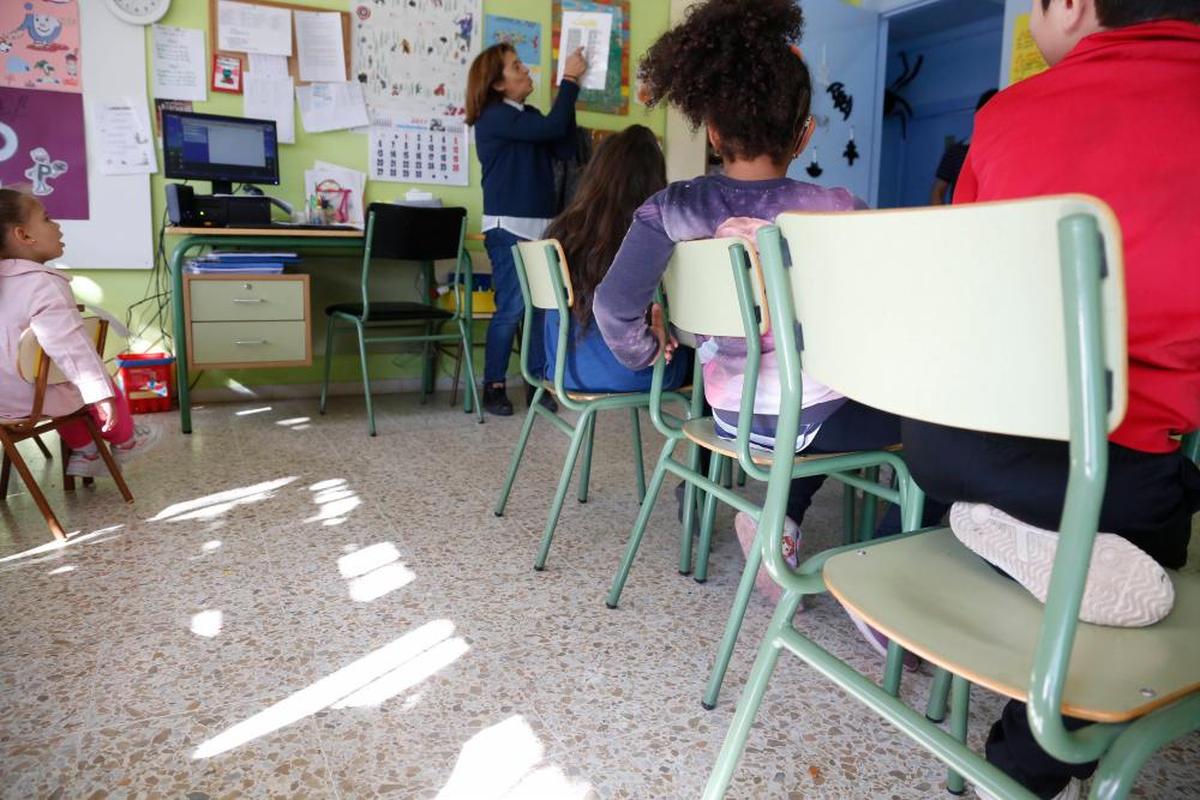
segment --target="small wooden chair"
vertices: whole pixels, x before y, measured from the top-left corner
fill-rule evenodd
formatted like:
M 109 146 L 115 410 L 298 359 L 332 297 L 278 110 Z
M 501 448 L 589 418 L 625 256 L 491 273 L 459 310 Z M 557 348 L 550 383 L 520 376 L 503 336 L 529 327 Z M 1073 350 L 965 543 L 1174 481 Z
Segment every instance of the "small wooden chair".
M 18 443 L 59 429 L 69 423 L 81 421 L 86 425 L 103 459 L 126 502 L 133 502 L 133 497 L 86 404 L 67 416 L 48 417 L 42 413 L 47 386 L 69 382 L 42 349 L 31 331 L 27 331 L 21 338 L 18 355 L 18 373 L 35 387 L 34 401 L 29 416 L 17 419 L 0 418 L 0 444 L 3 448 L 3 458 L 0 467 L 0 497 L 6 497 L 12 468 L 16 468 L 55 537 L 64 541 L 66 534 L 17 448 Z M 103 351 L 108 329 L 107 321 L 89 316 L 84 321 L 88 333 L 96 345 L 98 353 Z M 66 475 L 67 449 L 63 447 L 63 460 L 64 489 L 74 490 L 74 478 Z

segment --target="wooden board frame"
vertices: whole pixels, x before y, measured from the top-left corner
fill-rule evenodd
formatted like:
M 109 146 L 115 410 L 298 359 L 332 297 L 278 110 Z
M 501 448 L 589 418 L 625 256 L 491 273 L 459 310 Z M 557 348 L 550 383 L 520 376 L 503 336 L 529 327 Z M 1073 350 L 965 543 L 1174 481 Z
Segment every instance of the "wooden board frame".
M 250 5 L 263 6 L 293 11 L 327 13 L 337 13 L 340 17 L 347 82 L 352 79 L 351 26 L 351 16 L 349 11 L 316 8 L 275 0 L 232 0 Z M 210 53 L 214 55 L 229 55 L 241 58 L 243 62 L 243 78 L 248 69 L 248 58 L 246 52 L 225 50 L 218 48 L 218 17 L 217 8 L 218 0 L 208 0 L 208 11 L 209 23 L 208 28 Z M 302 81 L 299 77 L 298 52 L 295 31 L 294 20 L 291 27 L 292 45 L 292 55 L 288 57 L 288 70 L 296 85 L 309 85 L 312 81 Z

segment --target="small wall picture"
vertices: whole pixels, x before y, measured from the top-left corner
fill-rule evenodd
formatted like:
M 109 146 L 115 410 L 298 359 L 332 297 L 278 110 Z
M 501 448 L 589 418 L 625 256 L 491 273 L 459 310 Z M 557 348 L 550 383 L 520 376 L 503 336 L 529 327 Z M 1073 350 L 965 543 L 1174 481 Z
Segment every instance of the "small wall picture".
M 214 54 L 212 74 L 212 90 L 217 91 L 238 94 L 242 93 L 242 63 L 240 57 L 226 54 Z

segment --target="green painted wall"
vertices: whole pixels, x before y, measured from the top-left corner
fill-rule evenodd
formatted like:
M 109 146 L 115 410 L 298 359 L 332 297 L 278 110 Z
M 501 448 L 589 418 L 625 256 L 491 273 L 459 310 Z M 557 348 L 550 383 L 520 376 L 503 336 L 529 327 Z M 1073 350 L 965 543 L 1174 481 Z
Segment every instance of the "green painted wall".
M 303 173 L 317 158 L 366 171 L 367 136 L 346 131 L 306 135 L 297 113 L 295 145 L 281 145 L 281 184 L 269 191 L 296 205 L 303 201 Z M 147 296 L 151 273 L 140 270 L 83 270 L 74 270 L 76 294 L 87 301 L 97 303 L 122 318 L 127 308 Z M 323 349 L 323 308 L 325 303 L 353 298 L 357 290 L 358 264 L 347 260 L 307 258 L 306 268 L 313 276 L 314 338 L 315 356 Z M 484 13 L 535 20 L 543 25 L 542 67 L 544 80 L 530 101 L 545 111 L 549 105 L 551 3 L 547 0 L 484 0 Z M 668 27 L 669 5 L 665 0 L 631 0 L 631 72 L 653 41 Z M 319 361 L 310 369 L 271 369 L 205 373 L 199 380 L 198 388 L 229 386 L 232 380 L 249 387 L 266 384 L 313 383 L 319 380 Z M 661 108 L 649 111 L 631 100 L 629 113 L 624 116 L 579 112 L 579 124 L 589 128 L 618 129 L 637 123 L 647 125 L 661 137 L 665 132 L 665 113 Z M 472 152 L 470 187 L 419 187 L 436 192 L 446 204 L 467 207 L 473 230 L 478 230 L 482 201 L 479 163 Z M 190 28 L 208 28 L 208 3 L 203 0 L 176 0 L 162 24 Z M 417 358 L 384 353 L 372 357 L 373 380 L 416 375 Z M 219 114 L 242 115 L 242 96 L 209 92 L 209 102 L 196 104 L 196 111 Z M 161 346 L 160 330 L 148 314 L 137 313 L 133 330 L 142 332 L 130 349 L 145 350 Z M 392 201 L 411 188 L 409 184 L 368 182 L 367 201 Z M 334 380 L 354 381 L 359 375 L 357 358 L 348 355 L 334 359 Z M 164 213 L 163 177 L 159 173 L 151 178 L 155 230 Z M 355 4 L 346 0 L 291 0 L 297 4 L 324 10 L 348 10 Z M 415 273 L 400 269 L 393 285 L 384 288 L 389 294 L 411 292 Z M 488 271 L 486 256 L 476 244 L 473 254 L 477 268 Z M 351 353 L 353 346 L 348 339 L 338 347 L 338 353 Z M 151 63 L 150 32 L 146 30 L 147 64 Z M 147 75 L 147 96 L 152 97 L 152 86 Z M 172 236 L 166 238 L 167 251 L 173 246 Z

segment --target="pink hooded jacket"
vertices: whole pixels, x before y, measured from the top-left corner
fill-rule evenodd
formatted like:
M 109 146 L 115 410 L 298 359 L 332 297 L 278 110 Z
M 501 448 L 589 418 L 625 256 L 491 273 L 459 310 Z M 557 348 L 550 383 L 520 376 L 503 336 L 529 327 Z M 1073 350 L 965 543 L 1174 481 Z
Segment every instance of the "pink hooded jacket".
M 26 417 L 32 409 L 35 388 L 20 376 L 17 365 L 20 336 L 30 328 L 46 352 L 72 383 L 48 386 L 42 413 L 51 416 L 66 415 L 85 405 L 113 397 L 114 390 L 107 371 L 91 340 L 85 333 L 82 319 L 69 285 L 71 278 L 61 270 L 23 259 L 0 259 L 0 418 L 14 419 Z

